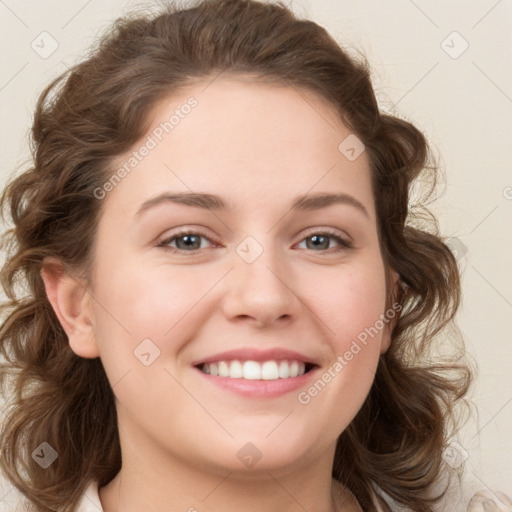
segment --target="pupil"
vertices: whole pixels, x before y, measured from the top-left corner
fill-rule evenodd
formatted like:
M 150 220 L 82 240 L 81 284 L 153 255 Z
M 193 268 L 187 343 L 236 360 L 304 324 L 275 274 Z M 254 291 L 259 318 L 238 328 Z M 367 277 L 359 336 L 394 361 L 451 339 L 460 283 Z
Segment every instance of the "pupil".
M 197 244 L 198 237 L 195 235 L 185 235 L 177 239 L 177 245 L 180 245 L 179 241 L 183 239 L 183 244 L 185 248 L 189 248 L 194 245 L 194 241 Z
M 314 235 L 310 237 L 312 241 L 318 241 L 323 239 L 324 243 L 322 244 L 323 243 L 318 244 L 313 242 L 313 247 L 317 247 L 322 246 L 322 248 L 328 248 L 329 243 L 328 242 L 328 237 L 327 237 L 320 235 Z

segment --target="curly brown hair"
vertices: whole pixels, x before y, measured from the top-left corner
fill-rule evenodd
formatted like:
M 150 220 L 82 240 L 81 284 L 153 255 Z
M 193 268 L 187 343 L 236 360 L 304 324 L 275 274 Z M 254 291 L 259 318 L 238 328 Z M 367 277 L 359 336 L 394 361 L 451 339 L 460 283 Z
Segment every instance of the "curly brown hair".
M 376 489 L 415 511 L 430 511 L 446 490 L 433 492 L 446 470 L 442 452 L 459 424 L 456 406 L 462 404 L 473 377 L 454 318 L 461 298 L 458 263 L 441 237 L 436 220 L 426 210 L 440 172 L 424 135 L 407 120 L 380 112 L 370 80 L 370 68 L 365 59 L 349 55 L 323 28 L 311 21 L 298 19 L 283 2 L 271 4 L 248 0 L 208 0 L 185 9 L 170 3 L 157 12 L 135 13 L 116 20 L 85 59 L 47 85 L 38 100 L 31 134 L 32 166 L 10 181 L 1 198 L 2 217 L 7 210 L 13 225 L 1 239 L 7 255 L 0 277 L 8 300 L 1 306 L 5 315 L 0 328 L 0 348 L 6 363 L 1 365 L 0 380 L 7 405 L 1 431 L 0 457 L 4 474 L 39 511 L 73 511 L 89 480 L 96 479 L 101 487 L 110 482 L 122 467 L 114 396 L 100 359 L 87 359 L 75 355 L 47 297 L 40 273 L 45 258 L 57 258 L 70 270 L 87 278 L 91 270 L 91 253 L 103 204 L 93 193 L 112 175 L 112 163 L 147 131 L 147 113 L 156 102 L 183 86 L 221 72 L 250 74 L 255 80 L 308 89 L 327 99 L 346 125 L 364 142 L 370 161 L 381 249 L 385 263 L 399 274 L 401 315 L 393 328 L 391 346 L 380 358 L 373 386 L 360 411 L 338 440 L 332 475 L 353 493 L 365 511 L 375 511 L 374 498 L 386 512 L 391 509 Z M 44 470 L 32 460 L 31 452 L 45 440 L 59 453 L 59 462 Z M 409 204 L 412 186 L 420 179 L 429 184 L 418 204 Z M 448 326 L 453 354 L 439 354 L 440 340 L 446 340 Z

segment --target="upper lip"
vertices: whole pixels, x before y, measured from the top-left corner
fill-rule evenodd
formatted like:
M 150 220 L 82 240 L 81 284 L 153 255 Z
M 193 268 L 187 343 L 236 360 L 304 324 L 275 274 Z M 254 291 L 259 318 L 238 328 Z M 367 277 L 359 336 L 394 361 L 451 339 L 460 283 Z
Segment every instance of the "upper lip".
M 248 348 L 240 348 L 212 355 L 193 362 L 192 365 L 197 366 L 201 364 L 222 361 L 240 360 L 245 361 L 255 361 L 260 362 L 272 360 L 289 360 L 303 362 L 308 364 L 317 365 L 317 362 L 311 358 L 297 352 L 283 348 L 262 349 Z

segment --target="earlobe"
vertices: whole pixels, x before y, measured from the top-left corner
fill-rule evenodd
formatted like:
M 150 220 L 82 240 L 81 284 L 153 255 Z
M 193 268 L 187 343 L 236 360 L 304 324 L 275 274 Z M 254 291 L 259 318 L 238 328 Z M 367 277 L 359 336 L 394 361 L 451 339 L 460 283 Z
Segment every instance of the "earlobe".
M 391 334 L 397 322 L 400 313 L 401 307 L 398 303 L 400 299 L 400 277 L 398 273 L 391 269 L 388 274 L 388 284 L 390 291 L 387 297 L 390 297 L 385 314 L 385 322 L 383 330 L 380 353 L 383 354 L 389 349 L 391 342 Z
M 84 280 L 76 276 L 57 260 L 52 258 L 46 258 L 43 262 L 40 274 L 45 286 L 47 296 L 58 319 L 68 338 L 71 349 L 78 355 L 85 358 L 95 358 L 100 356 L 94 333 L 94 320 L 90 294 L 88 293 Z

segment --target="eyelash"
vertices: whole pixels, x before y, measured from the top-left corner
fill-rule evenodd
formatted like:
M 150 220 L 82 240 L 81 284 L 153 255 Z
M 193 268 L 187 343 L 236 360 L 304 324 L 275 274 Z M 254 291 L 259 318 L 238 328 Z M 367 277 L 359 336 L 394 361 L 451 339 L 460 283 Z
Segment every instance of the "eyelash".
M 189 251 L 172 247 L 169 247 L 169 244 L 179 238 L 190 235 L 203 237 L 214 244 L 216 243 L 212 240 L 203 232 L 199 230 L 197 231 L 189 231 L 185 230 L 177 233 L 172 236 L 161 241 L 157 246 L 160 247 L 167 251 L 180 254 L 184 254 L 188 253 L 195 254 L 199 253 L 203 249 L 196 249 Z M 312 251 L 315 252 L 321 252 L 330 254 L 334 252 L 340 252 L 344 250 L 349 250 L 354 247 L 351 242 L 342 238 L 338 235 L 328 230 L 316 231 L 311 232 L 301 240 L 301 242 L 316 235 L 325 236 L 329 237 L 335 240 L 341 246 L 337 249 L 335 248 L 331 248 L 320 251 Z

